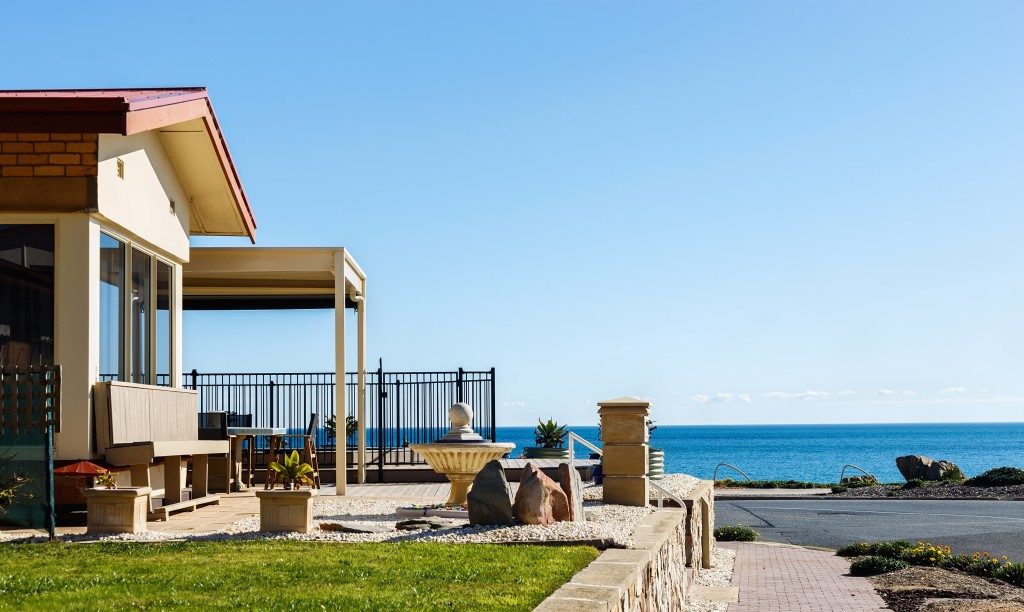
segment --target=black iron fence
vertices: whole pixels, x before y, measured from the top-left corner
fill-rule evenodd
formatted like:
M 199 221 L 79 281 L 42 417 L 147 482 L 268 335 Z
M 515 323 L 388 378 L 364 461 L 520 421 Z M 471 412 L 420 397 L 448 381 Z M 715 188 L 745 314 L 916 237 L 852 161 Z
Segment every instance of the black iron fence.
M 422 464 L 424 460 L 408 448 L 411 444 L 434 441 L 449 430 L 448 410 L 453 403 L 462 401 L 470 404 L 474 411 L 473 428 L 485 438 L 496 440 L 495 401 L 495 370 L 477 371 L 465 370 L 429 372 L 385 372 L 381 367 L 366 374 L 365 397 L 367 465 L 383 470 L 385 466 Z M 252 426 L 285 428 L 290 433 L 304 433 L 314 412 L 318 418 L 316 433 L 321 467 L 356 466 L 357 434 L 346 435 L 346 419 L 339 416 L 335 407 L 335 373 L 201 373 L 194 370 L 184 375 L 183 386 L 198 391 L 199 413 L 219 411 L 251 416 Z M 357 420 L 359 392 L 356 373 L 346 373 L 346 417 Z M 257 440 L 257 464 L 265 465 L 266 440 Z M 347 454 L 344 458 L 337 457 L 337 435 L 346 437 Z

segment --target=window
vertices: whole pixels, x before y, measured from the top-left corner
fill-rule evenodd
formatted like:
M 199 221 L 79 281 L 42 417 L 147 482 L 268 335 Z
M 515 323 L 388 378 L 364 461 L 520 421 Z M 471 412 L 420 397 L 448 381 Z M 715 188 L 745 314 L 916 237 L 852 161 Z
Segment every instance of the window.
M 126 380 L 124 369 L 124 336 L 125 332 L 124 315 L 125 268 L 125 244 L 106 234 L 101 234 L 100 243 L 100 277 L 99 288 L 100 310 L 99 335 L 100 341 L 100 368 L 101 380 Z
M 171 351 L 173 266 L 135 247 L 102 232 L 100 244 L 100 354 L 101 380 L 117 380 L 148 384 L 171 385 L 170 368 L 172 361 Z M 125 286 L 130 277 L 130 292 Z
M 157 273 L 156 278 L 156 364 L 157 384 L 170 386 L 170 378 L 172 354 L 171 315 L 171 302 L 173 282 L 173 266 L 158 260 L 156 266 Z
M 0 366 L 51 365 L 53 361 L 54 314 L 54 229 L 52 225 L 0 225 Z

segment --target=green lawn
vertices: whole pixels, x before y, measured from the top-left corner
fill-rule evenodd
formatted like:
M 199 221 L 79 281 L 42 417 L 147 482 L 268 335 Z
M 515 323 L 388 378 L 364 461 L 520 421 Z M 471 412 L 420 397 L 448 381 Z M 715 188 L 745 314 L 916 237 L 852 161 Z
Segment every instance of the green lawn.
M 203 607 L 318 609 L 530 610 L 596 557 L 597 551 L 590 547 L 447 545 L 427 543 L 372 543 L 342 544 L 260 540 L 254 541 L 158 543 L 40 544 L 0 545 L 0 609 L 97 609 Z

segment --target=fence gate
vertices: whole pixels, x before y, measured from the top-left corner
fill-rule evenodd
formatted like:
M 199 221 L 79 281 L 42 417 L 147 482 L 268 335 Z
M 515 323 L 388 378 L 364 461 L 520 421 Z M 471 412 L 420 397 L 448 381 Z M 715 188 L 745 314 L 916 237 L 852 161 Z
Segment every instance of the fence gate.
M 0 523 L 24 528 L 45 529 L 52 539 L 55 534 L 55 515 L 53 457 L 53 437 L 60 427 L 60 366 L 36 366 L 24 367 L 8 366 L 0 368 Z

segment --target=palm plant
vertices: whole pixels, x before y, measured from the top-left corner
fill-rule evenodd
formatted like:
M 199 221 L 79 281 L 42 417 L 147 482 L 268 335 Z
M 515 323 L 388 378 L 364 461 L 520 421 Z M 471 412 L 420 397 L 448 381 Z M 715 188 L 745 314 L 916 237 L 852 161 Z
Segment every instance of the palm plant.
M 567 426 L 559 424 L 550 418 L 546 423 L 538 418 L 538 425 L 535 429 L 535 443 L 544 448 L 558 448 L 562 447 L 564 439 L 567 434 Z
M 309 475 L 313 473 L 313 468 L 307 463 L 301 462 L 298 451 L 294 450 L 290 454 L 285 454 L 283 464 L 275 461 L 270 463 L 269 467 L 281 477 L 284 490 L 291 490 L 298 489 L 300 485 L 312 485 L 313 482 Z

